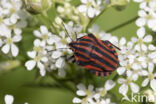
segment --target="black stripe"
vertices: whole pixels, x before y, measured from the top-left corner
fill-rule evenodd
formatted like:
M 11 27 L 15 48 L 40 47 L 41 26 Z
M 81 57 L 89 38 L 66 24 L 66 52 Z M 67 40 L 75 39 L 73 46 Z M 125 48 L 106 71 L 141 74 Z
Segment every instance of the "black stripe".
M 83 55 L 78 53 L 73 53 L 78 57 L 80 57 L 86 60 L 90 61 L 90 58 L 87 57 Z
M 111 50 L 112 49 L 115 47 L 113 47 L 111 42 L 107 41 L 100 40 L 106 45 L 110 44 L 112 45 L 108 46 Z M 111 51 L 115 54 L 116 53 L 115 49 L 113 50 L 115 51 Z M 117 59 L 118 59 L 118 56 L 114 55 Z
M 113 58 L 102 51 L 98 48 L 92 45 L 92 49 L 93 49 L 97 52 L 111 60 L 115 63 L 117 63 L 117 61 L 113 59 Z M 90 46 L 89 42 L 88 44 L 86 43 L 72 43 L 76 45 L 89 47 Z M 115 56 L 115 55 L 114 54 L 114 56 Z
M 102 45 L 100 44 L 102 43 L 99 43 L 96 37 L 92 34 L 88 34 L 89 37 L 93 39 L 94 39 L 94 40 L 97 44 L 99 46 L 104 49 L 110 53 L 112 53 L 114 56 L 114 53 L 110 50 L 106 48 Z
M 102 70 L 104 71 L 102 72 L 108 72 L 108 70 L 107 70 L 103 67 L 98 64 L 97 64 L 94 62 L 93 61 L 85 62 L 79 60 L 77 61 L 78 65 L 84 66 L 89 65 L 99 68 Z M 96 70 L 95 68 L 94 70 Z
M 117 68 L 111 64 L 105 60 L 104 60 L 100 57 L 92 53 L 85 49 L 81 48 L 79 48 L 75 47 L 75 49 L 80 51 L 83 52 L 88 55 L 94 59 L 95 59 L 101 62 L 107 66 L 111 68 L 112 68 L 112 70 Z M 94 49 L 93 46 L 92 49 Z
M 95 42 L 89 39 L 81 39 L 80 41 L 92 42 L 94 42 L 95 44 Z

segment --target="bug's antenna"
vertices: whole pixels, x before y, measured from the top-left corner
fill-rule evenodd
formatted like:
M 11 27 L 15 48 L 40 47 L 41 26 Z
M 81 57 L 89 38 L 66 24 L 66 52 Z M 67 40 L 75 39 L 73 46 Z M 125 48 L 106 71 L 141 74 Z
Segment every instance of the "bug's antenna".
M 75 33 L 76 37 L 76 41 L 78 38 L 78 36 L 76 32 Z
M 54 51 L 58 50 L 62 49 L 60 50 L 67 49 L 71 49 L 69 48 L 60 48 L 52 50 L 47 50 L 47 52 L 51 52 Z
M 63 25 L 66 32 L 66 33 L 71 40 L 74 41 L 70 35 L 69 34 L 63 22 L 62 23 Z

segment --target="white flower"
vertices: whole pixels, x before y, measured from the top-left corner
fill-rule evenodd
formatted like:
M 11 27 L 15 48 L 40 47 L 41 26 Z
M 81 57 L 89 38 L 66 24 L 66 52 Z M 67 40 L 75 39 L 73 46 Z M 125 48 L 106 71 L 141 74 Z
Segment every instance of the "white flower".
M 139 10 L 138 13 L 139 17 L 136 21 L 136 25 L 140 27 L 144 26 L 148 24 L 149 27 L 149 21 L 153 19 L 154 18 L 151 12 L 148 13 L 144 10 Z
M 143 76 L 147 76 L 147 79 L 146 77 L 142 83 L 143 88 L 144 87 L 148 85 L 149 81 L 150 83 L 150 85 L 153 90 L 156 91 L 156 73 L 153 73 L 154 67 L 154 65 L 153 64 L 149 64 L 148 67 L 148 71 L 144 70 L 143 69 L 142 74 Z
M 2 52 L 6 54 L 8 54 L 11 49 L 11 52 L 14 57 L 18 55 L 19 51 L 18 47 L 14 44 L 20 41 L 21 41 L 22 38 L 19 32 L 19 34 L 16 34 L 12 37 L 11 34 L 11 30 L 4 25 L 2 24 L 5 28 L 2 29 L 5 29 L 1 31 L 2 36 L 5 37 L 4 41 L 4 45 L 2 47 Z M 16 31 L 14 32 L 16 33 Z
M 152 40 L 152 36 L 150 35 L 146 35 L 145 37 L 145 29 L 146 28 L 142 27 L 138 29 L 137 32 L 138 39 L 137 40 L 138 44 L 136 44 L 135 49 L 138 51 L 145 51 L 146 53 L 147 49 L 147 45 L 146 47 L 145 43 L 150 43 Z
M 135 80 L 133 79 L 132 78 L 132 72 L 126 74 L 129 74 L 127 75 L 127 79 L 121 78 L 118 79 L 118 83 L 121 84 L 122 84 L 119 89 L 119 93 L 123 94 L 121 95 L 126 95 L 128 91 L 128 87 L 130 84 L 130 87 L 133 93 L 135 93 L 139 92 L 139 88 L 140 89 L 138 85 L 133 82 Z
M 5 104 L 13 104 L 14 98 L 12 95 L 5 95 Z
M 46 55 L 46 51 L 43 49 L 44 43 L 38 40 L 35 40 L 34 43 L 35 44 L 34 51 L 30 51 L 28 52 L 27 53 L 30 58 L 32 58 L 32 60 L 28 60 L 25 64 L 25 65 L 29 71 L 30 70 L 32 70 L 37 64 L 37 66 L 40 70 L 40 73 L 43 77 L 45 74 L 45 69 L 44 62 L 45 64 L 48 60 L 47 56 Z
M 97 88 L 97 92 L 99 92 L 94 95 L 95 99 L 99 99 L 100 97 L 104 97 L 107 93 L 107 92 L 113 88 L 116 84 L 116 83 L 111 80 L 107 80 L 103 88 Z
M 82 3 L 79 7 L 78 5 L 78 9 L 79 11 L 88 15 L 88 17 L 92 18 L 100 14 L 100 13 L 102 9 L 102 5 L 101 7 L 102 1 L 100 0 L 98 0 L 96 3 L 95 0 L 81 0 Z
M 82 99 L 76 97 L 73 99 L 73 103 L 77 103 L 86 104 L 91 104 L 89 103 L 93 97 L 94 93 L 93 89 L 94 89 L 93 85 L 89 85 L 87 90 L 86 88 L 83 84 L 79 84 L 77 85 L 78 91 L 76 92 L 78 96 L 82 96 L 85 98 Z M 85 96 L 86 96 L 87 97 L 85 97 Z
M 43 25 L 44 26 L 40 26 L 40 31 L 36 30 L 34 31 L 34 35 L 39 38 L 42 39 L 43 42 L 44 40 L 45 44 L 47 43 L 50 44 L 54 43 L 51 41 L 52 35 L 48 30 L 47 27 Z

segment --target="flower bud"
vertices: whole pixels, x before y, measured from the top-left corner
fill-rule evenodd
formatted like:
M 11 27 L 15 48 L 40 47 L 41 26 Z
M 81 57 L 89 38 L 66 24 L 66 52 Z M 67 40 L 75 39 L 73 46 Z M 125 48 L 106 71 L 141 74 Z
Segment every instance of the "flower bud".
M 113 6 L 118 10 L 123 10 L 125 7 L 126 9 L 126 7 L 129 2 L 129 0 L 111 0 L 111 5 Z
M 29 12 L 34 14 L 38 14 L 42 12 L 46 11 L 51 7 L 52 1 L 53 0 L 25 0 L 25 5 L 28 12 L 29 10 Z

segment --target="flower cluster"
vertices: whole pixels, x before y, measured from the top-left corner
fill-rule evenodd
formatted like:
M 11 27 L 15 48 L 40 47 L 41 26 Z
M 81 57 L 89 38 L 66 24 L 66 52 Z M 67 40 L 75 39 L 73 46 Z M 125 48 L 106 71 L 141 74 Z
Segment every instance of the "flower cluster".
M 40 74 L 43 76 L 45 76 L 46 72 L 46 70 L 48 71 L 52 71 L 58 69 L 58 75 L 64 77 L 66 73 L 65 72 L 66 61 L 65 61 L 67 56 L 73 54 L 71 50 L 70 50 L 68 45 L 72 40 L 76 38 L 75 35 L 76 35 L 79 37 L 83 35 L 84 34 L 79 34 L 82 28 L 79 26 L 74 26 L 73 22 L 69 22 L 64 28 L 66 29 L 68 33 L 64 33 L 66 32 L 63 30 L 57 35 L 50 32 L 48 30 L 46 26 L 40 26 L 40 30 L 35 30 L 34 33 L 34 35 L 38 38 L 34 40 L 34 46 L 33 51 L 30 51 L 27 53 L 30 58 L 32 58 L 32 60 L 27 61 L 25 64 L 28 70 L 32 70 L 37 64 L 37 68 L 41 69 L 40 70 Z
M 142 27 L 147 26 L 154 31 L 156 31 L 156 1 L 154 0 L 146 0 L 148 1 L 144 0 L 134 0 L 135 2 L 139 2 L 140 4 L 140 10 L 138 12 L 139 17 L 136 22 L 137 26 Z
M 22 37 L 21 35 L 22 31 L 21 28 L 25 27 L 27 24 L 27 22 L 25 21 L 27 17 L 25 13 L 22 9 L 22 1 L 20 0 L 1 0 L 0 3 L 0 47 L 2 47 L 1 49 L 3 53 L 8 54 L 10 51 L 13 57 L 14 55 L 14 57 L 18 55 L 19 51 L 18 47 L 14 44 L 16 43 L 20 41 L 21 41 Z
M 83 84 L 78 84 L 77 87 L 78 89 L 76 93 L 78 94 L 76 95 L 83 97 L 82 99 L 81 99 L 77 97 L 76 96 L 73 100 L 73 103 L 89 104 L 114 104 L 116 103 L 111 103 L 110 98 L 107 98 L 106 96 L 108 91 L 112 89 L 115 85 L 115 84 L 116 83 L 111 80 L 107 80 L 104 86 L 105 87 L 98 88 L 97 87 L 95 91 L 94 88 L 94 86 L 93 85 L 89 85 L 87 89 Z
M 101 12 L 104 8 L 103 0 L 81 0 L 81 2 L 82 4 L 78 6 L 78 8 L 79 12 L 83 14 L 85 16 L 89 16 L 87 17 L 92 18 L 100 14 Z
M 133 93 L 137 93 L 139 90 L 139 86 L 132 82 L 138 81 L 139 77 L 148 77 L 142 82 L 142 86 L 145 87 L 148 83 L 150 79 L 151 81 L 150 85 L 153 90 L 156 90 L 154 86 L 156 85 L 156 81 L 155 77 L 156 77 L 153 72 L 154 68 L 154 66 L 156 63 L 156 48 L 152 43 L 151 45 L 152 40 L 152 36 L 150 35 L 145 35 L 145 29 L 142 27 L 138 29 L 137 34 L 138 37 L 132 37 L 131 41 L 130 41 L 126 43 L 126 39 L 125 38 L 121 38 L 119 42 L 119 47 L 120 45 L 121 50 L 119 54 L 120 66 L 117 70 L 118 74 L 127 76 L 127 78 L 126 79 L 122 78 L 119 78 L 118 82 L 122 84 L 122 85 L 118 91 L 124 95 L 127 94 L 128 90 L 128 86 L 129 84 Z M 149 71 L 149 72 L 145 70 L 148 69 Z

